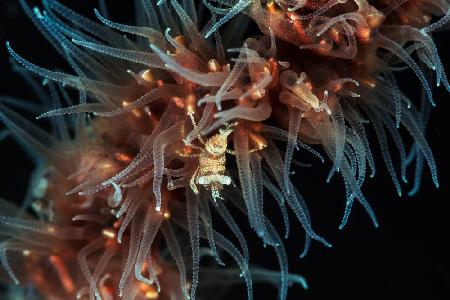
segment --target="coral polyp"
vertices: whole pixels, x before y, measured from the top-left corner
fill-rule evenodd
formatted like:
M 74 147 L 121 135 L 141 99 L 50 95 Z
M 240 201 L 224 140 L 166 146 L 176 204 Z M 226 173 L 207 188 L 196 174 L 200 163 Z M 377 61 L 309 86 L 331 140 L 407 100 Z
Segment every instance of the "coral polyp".
M 239 1 L 135 1 L 136 23 L 121 24 L 110 17 L 104 2 L 94 12 L 98 22 L 85 17 L 55 0 L 44 0 L 41 7 L 32 7 L 24 0 L 19 0 L 22 9 L 68 65 L 72 71 L 50 70 L 26 59 L 11 41 L 6 46 L 13 61 L 13 66 L 39 94 L 43 103 L 31 105 L 5 98 L 0 101 L 0 117 L 8 131 L 38 164 L 31 180 L 30 192 L 20 209 L 3 200 L 0 221 L 0 234 L 7 237 L 0 243 L 0 259 L 8 276 L 15 284 L 33 287 L 37 297 L 45 299 L 190 299 L 210 297 L 216 286 L 229 286 L 241 277 L 246 286 L 248 299 L 253 299 L 253 282 L 276 283 L 280 299 L 286 299 L 288 287 L 292 282 L 307 287 L 304 278 L 289 271 L 286 250 L 272 211 L 268 214 L 265 204 L 274 202 L 280 211 L 286 240 L 291 234 L 289 214 L 293 214 L 304 230 L 304 247 L 299 256 L 307 256 L 312 240 L 330 248 L 332 244 L 316 231 L 298 183 L 291 177 L 294 171 L 308 172 L 295 153 L 299 150 L 325 164 L 327 157 L 331 164 L 326 182 L 341 176 L 345 190 L 345 208 L 339 229 L 345 227 L 356 201 L 364 208 L 374 226 L 378 227 L 377 217 L 363 191 L 365 179 L 376 175 L 375 148 L 379 147 L 386 169 L 400 197 L 412 169 L 413 181 L 408 194 L 413 196 L 419 189 L 423 171 L 427 164 L 433 183 L 438 186 L 437 166 L 424 134 L 430 109 L 435 103 L 432 92 L 434 84 L 450 91 L 450 86 L 431 34 L 449 25 L 450 1 L 339 0 Z M 247 225 L 274 252 L 279 266 L 276 272 L 251 264 L 251 245 L 241 227 Z M 395 80 L 409 69 L 414 73 L 423 91 L 423 99 L 411 99 L 401 91 Z M 50 121 L 51 133 L 20 116 L 14 109 L 24 109 L 37 115 L 38 122 Z M 390 144 L 394 143 L 399 162 L 393 163 Z M 375 131 L 375 139 L 366 133 L 369 127 Z M 36 77 L 43 78 L 42 87 L 37 84 Z M 244 216 L 247 222 L 237 221 Z

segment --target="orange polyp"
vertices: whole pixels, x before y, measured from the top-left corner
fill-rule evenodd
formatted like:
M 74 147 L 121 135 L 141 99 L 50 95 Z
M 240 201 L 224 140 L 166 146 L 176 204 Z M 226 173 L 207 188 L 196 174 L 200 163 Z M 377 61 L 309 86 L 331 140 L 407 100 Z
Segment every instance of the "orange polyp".
M 158 299 L 159 295 L 157 291 L 154 289 L 150 291 L 147 291 L 145 294 L 146 299 Z
M 196 98 L 193 94 L 189 94 L 185 99 L 185 103 L 186 113 L 189 114 L 195 114 L 196 110 Z
M 276 7 L 275 2 L 272 1 L 270 2 L 266 5 L 268 12 L 272 14 L 276 13 Z
M 368 42 L 370 40 L 370 36 L 371 32 L 369 28 L 363 27 L 361 28 L 359 28 L 357 32 L 357 36 L 359 37 L 361 42 Z
M 113 167 L 113 165 L 109 163 L 105 162 L 106 163 L 103 163 L 100 165 L 100 169 L 105 169 L 103 170 L 107 169 L 111 169 L 109 168 Z
M 247 106 L 247 107 L 253 104 L 254 103 L 249 103 L 254 101 L 249 101 L 249 99 L 247 97 L 243 98 L 242 97 L 238 99 L 239 106 L 240 105 Z
M 339 43 L 341 39 L 341 34 L 340 36 L 339 30 L 338 32 L 335 28 L 331 28 L 330 31 L 330 33 L 332 37 L 334 42 Z
M 136 109 L 133 109 L 132 112 L 136 117 L 141 117 L 141 115 L 142 115 L 140 111 Z M 122 106 L 125 107 L 129 106 L 130 104 L 131 103 L 126 100 L 125 100 L 123 101 L 122 102 Z
M 298 18 L 296 14 L 292 13 L 288 13 L 287 15 L 289 18 L 290 19 L 293 21 L 299 20 L 298 19 Z
M 429 22 L 433 19 L 432 18 L 430 15 L 426 14 L 424 14 L 423 17 L 423 19 L 426 24 L 431 23 Z
M 258 90 L 257 90 L 253 92 L 252 91 L 251 97 L 253 100 L 257 100 L 262 98 L 265 94 L 265 90 L 264 89 L 260 89 Z
M 371 88 L 375 88 L 376 84 L 376 82 L 375 81 L 370 79 L 365 79 L 367 80 L 362 80 L 363 83 L 367 86 Z
M 172 97 L 171 100 L 172 98 L 172 102 L 173 100 L 175 104 L 178 108 L 183 109 L 185 106 L 183 99 L 182 99 L 178 97 Z
M 255 146 L 257 150 L 261 150 L 267 147 L 268 143 L 267 139 L 261 135 L 251 132 L 249 134 L 249 138 L 251 139 Z
M 154 77 L 153 73 L 149 70 L 145 70 L 141 75 L 141 78 L 147 82 L 149 82 L 149 83 L 154 81 Z
M 121 219 L 117 220 L 115 223 L 114 221 L 113 228 L 115 229 L 119 229 L 122 223 L 122 220 Z
M 178 44 L 184 47 L 186 47 L 186 40 L 184 36 L 176 36 L 174 39 Z
M 105 238 L 112 239 L 116 238 L 116 234 L 114 230 L 110 228 L 106 228 L 102 230 L 102 234 Z
M 47 230 L 48 232 L 48 233 L 52 234 L 55 233 L 55 229 L 54 226 L 49 226 Z
M 214 59 L 210 59 L 208 62 L 208 70 L 211 72 L 217 72 L 221 70 L 221 67 L 218 61 Z
M 367 15 L 366 21 L 369 27 L 372 29 L 380 27 L 385 18 L 383 15 L 379 14 L 373 14 L 368 16 Z
M 272 77 L 272 81 L 269 86 L 273 86 L 277 84 L 278 83 L 279 73 L 279 66 L 277 62 L 274 58 L 270 58 L 268 63 L 269 65 L 269 71 Z
M 305 33 L 301 22 L 300 21 L 294 13 L 288 13 L 287 15 L 288 17 L 291 21 L 295 30 L 298 34 L 298 36 L 300 40 L 302 43 L 306 43 L 309 42 L 309 39 Z
M 158 299 L 159 295 L 156 289 L 152 286 L 142 282 L 140 283 L 139 284 L 139 289 L 141 293 L 145 295 L 146 299 Z
M 184 146 L 183 149 L 183 153 L 187 155 L 191 154 L 192 152 L 192 148 L 188 146 Z
M 69 273 L 65 265 L 61 259 L 58 256 L 52 255 L 49 258 L 49 259 L 59 276 L 61 282 L 64 288 L 67 293 L 73 293 L 75 289 L 73 281 L 69 274 Z
M 139 283 L 139 287 L 140 291 L 145 292 L 148 288 L 149 287 L 146 283 L 140 282 Z
M 339 82 L 335 84 L 333 88 L 333 92 L 335 93 L 342 89 L 343 86 L 342 83 Z
M 117 153 L 115 153 L 115 159 L 121 162 L 123 162 L 127 163 L 131 161 L 132 159 L 128 154 L 119 152 Z

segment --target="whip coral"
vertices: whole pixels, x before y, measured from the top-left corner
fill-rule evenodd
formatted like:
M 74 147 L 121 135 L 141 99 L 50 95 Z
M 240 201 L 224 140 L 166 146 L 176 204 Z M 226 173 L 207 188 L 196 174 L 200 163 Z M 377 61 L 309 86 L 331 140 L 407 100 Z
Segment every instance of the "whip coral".
M 313 239 L 330 248 L 330 243 L 315 231 L 307 204 L 291 174 L 302 165 L 296 158 L 295 151 L 301 149 L 325 163 L 325 155 L 332 162 L 327 181 L 340 174 L 345 186 L 345 208 L 340 227 L 345 227 L 356 201 L 366 210 L 374 226 L 378 226 L 377 218 L 363 192 L 365 178 L 375 176 L 374 146 L 378 146 L 387 171 L 399 196 L 413 164 L 413 184 L 408 194 L 413 196 L 419 189 L 424 166 L 428 166 L 432 181 L 438 186 L 438 173 L 433 155 L 424 136 L 430 107 L 435 105 L 431 88 L 434 84 L 450 91 L 450 86 L 431 34 L 449 25 L 450 1 L 339 0 L 213 1 L 135 1 L 136 24 L 122 24 L 110 17 L 103 0 L 94 12 L 98 22 L 88 19 L 55 0 L 42 0 L 42 7 L 32 7 L 24 0 L 19 0 L 22 9 L 70 67 L 72 72 L 46 69 L 22 57 L 12 43 L 6 46 L 13 60 L 13 67 L 36 90 L 42 103 L 32 105 L 7 97 L 0 100 L 0 117 L 8 131 L 37 163 L 30 185 L 30 191 L 20 209 L 3 200 L 0 221 L 0 261 L 13 283 L 33 286 L 37 294 L 46 299 L 74 298 L 83 299 L 193 299 L 209 295 L 215 286 L 232 284 L 241 275 L 249 299 L 253 298 L 253 282 L 259 281 L 277 284 L 280 299 L 286 299 L 288 284 L 297 283 L 307 288 L 303 277 L 289 272 L 286 252 L 277 225 L 264 208 L 268 200 L 279 206 L 284 226 L 284 239 L 290 236 L 289 210 L 293 213 L 304 230 L 304 248 L 299 256 L 306 256 Z M 255 234 L 275 252 L 280 270 L 272 271 L 251 265 L 249 245 L 239 220 L 244 215 Z M 425 92 L 419 106 L 401 91 L 395 79 L 407 69 L 412 70 Z M 37 120 L 50 119 L 51 132 L 41 129 L 12 109 L 21 109 L 38 115 Z M 390 146 L 393 141 L 399 158 L 399 171 L 394 166 Z M 240 25 L 254 22 L 260 30 L 256 34 Z M 375 130 L 375 141 L 366 134 L 369 126 Z M 44 78 L 42 88 L 36 81 L 36 76 Z M 404 138 L 402 126 L 411 135 Z

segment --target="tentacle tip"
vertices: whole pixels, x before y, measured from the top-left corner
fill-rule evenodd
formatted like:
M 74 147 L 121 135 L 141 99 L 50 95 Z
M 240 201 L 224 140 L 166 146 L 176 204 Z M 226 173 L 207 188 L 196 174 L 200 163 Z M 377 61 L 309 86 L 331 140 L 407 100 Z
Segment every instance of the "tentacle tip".
M 417 193 L 419 190 L 420 189 L 414 188 L 408 192 L 408 197 L 414 197 Z
M 309 252 L 309 248 L 307 246 L 304 250 L 303 248 L 303 252 L 299 254 L 301 255 L 297 256 L 301 259 L 304 259 Z
M 347 223 L 341 223 L 338 228 L 339 230 L 343 230 L 345 228 L 346 224 Z
M 17 55 L 13 49 L 9 41 L 6 41 L 6 47 L 8 51 L 11 56 L 16 57 Z
M 417 190 L 412 190 L 408 192 L 408 197 L 413 197 L 417 194 Z

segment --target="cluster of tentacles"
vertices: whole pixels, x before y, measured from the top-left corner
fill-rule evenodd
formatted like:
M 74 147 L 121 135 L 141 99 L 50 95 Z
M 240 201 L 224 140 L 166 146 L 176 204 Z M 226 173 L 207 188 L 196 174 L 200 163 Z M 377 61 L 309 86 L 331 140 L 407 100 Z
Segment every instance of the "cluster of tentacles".
M 24 204 L 19 209 L 3 201 L 0 219 L 0 258 L 8 276 L 16 283 L 33 285 L 39 295 L 50 300 L 71 297 L 99 299 L 194 299 L 215 285 L 225 286 L 243 279 L 250 300 L 253 296 L 253 281 L 265 281 L 279 285 L 279 299 L 285 299 L 290 281 L 307 286 L 302 277 L 290 274 L 282 238 L 264 211 L 264 201 L 276 201 L 285 224 L 284 239 L 289 237 L 289 209 L 305 230 L 305 246 L 301 256 L 306 255 L 312 239 L 331 247 L 325 239 L 314 231 L 306 204 L 290 174 L 301 164 L 293 155 L 300 148 L 324 162 L 323 152 L 332 163 L 327 182 L 335 175 L 341 175 L 346 191 L 346 205 L 340 229 L 346 224 L 355 201 L 363 206 L 376 227 L 377 219 L 362 191 L 366 176 L 375 176 L 374 147 L 379 147 L 387 170 L 399 195 L 411 166 L 414 178 L 410 196 L 418 190 L 424 165 L 428 165 L 433 182 L 438 185 L 436 165 L 424 135 L 430 107 L 434 104 L 431 83 L 450 88 L 431 33 L 445 28 L 450 17 L 450 1 L 446 0 L 300 0 L 276 1 L 226 0 L 204 1 L 196 6 L 192 0 L 136 1 L 136 24 L 120 24 L 109 18 L 103 2 L 95 13 L 99 23 L 82 16 L 55 0 L 43 0 L 42 8 L 32 8 L 23 0 L 19 0 L 24 11 L 72 69 L 71 74 L 42 68 L 26 60 L 7 44 L 17 72 L 25 77 L 42 101 L 39 105 L 8 97 L 0 98 L 0 117 L 10 133 L 37 163 Z M 273 249 L 279 262 L 279 271 L 270 271 L 250 265 L 249 246 L 237 220 L 238 215 L 246 216 L 252 229 L 262 241 Z M 411 69 L 423 86 L 424 96 L 419 106 L 402 93 L 396 83 L 396 75 Z M 27 110 L 51 121 L 52 133 L 46 132 L 19 115 L 12 108 Z M 227 237 L 213 225 L 213 218 L 219 218 L 233 236 Z M 394 167 L 389 146 L 393 141 L 399 156 L 399 171 Z M 254 22 L 261 32 L 249 37 L 242 25 Z M 370 143 L 366 131 L 370 125 L 375 130 L 377 141 Z M 406 128 L 411 138 L 405 139 L 400 133 L 400 127 Z M 42 87 L 35 81 L 34 75 L 45 78 Z

